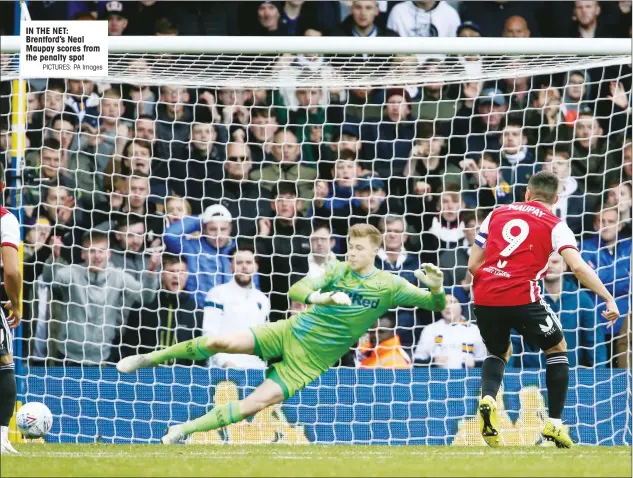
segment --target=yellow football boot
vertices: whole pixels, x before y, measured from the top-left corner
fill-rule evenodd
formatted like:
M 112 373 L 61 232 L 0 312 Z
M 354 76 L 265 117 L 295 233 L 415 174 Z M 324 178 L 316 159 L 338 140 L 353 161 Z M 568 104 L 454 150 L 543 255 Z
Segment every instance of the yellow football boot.
M 495 448 L 501 446 L 501 441 L 499 425 L 499 418 L 497 412 L 497 407 L 496 402 L 490 395 L 482 398 L 479 403 L 480 431 L 485 442 L 491 447 Z
M 566 426 L 557 427 L 551 422 L 547 422 L 542 432 L 543 438 L 550 441 L 553 441 L 558 448 L 570 448 L 574 445 L 569 435 L 568 430 Z

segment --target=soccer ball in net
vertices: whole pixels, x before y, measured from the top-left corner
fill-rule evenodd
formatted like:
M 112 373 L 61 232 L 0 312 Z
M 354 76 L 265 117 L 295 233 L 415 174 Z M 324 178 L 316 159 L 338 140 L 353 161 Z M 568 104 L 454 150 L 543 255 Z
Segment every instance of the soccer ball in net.
M 16 423 L 19 430 L 24 438 L 40 438 L 45 436 L 51 430 L 53 421 L 52 413 L 47 406 L 39 402 L 28 402 L 17 411 Z

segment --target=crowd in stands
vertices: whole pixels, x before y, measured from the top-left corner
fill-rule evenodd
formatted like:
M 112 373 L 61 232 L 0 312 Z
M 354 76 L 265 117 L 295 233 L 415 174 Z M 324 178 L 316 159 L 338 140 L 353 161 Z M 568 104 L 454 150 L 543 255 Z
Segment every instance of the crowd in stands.
M 85 80 L 31 80 L 27 88 L 27 150 L 23 179 L 25 310 L 23 355 L 37 363 L 101 365 L 205 334 L 222 334 L 269 321 L 284 320 L 306 307 L 288 300 L 288 288 L 304 275 L 319 275 L 328 261 L 345 259 L 347 228 L 356 223 L 373 223 L 385 236 L 375 264 L 419 285 L 413 273 L 424 261 L 439 265 L 444 272 L 448 306 L 441 314 L 402 308 L 384 315 L 340 364 L 349 366 L 406 368 L 414 366 L 478 367 L 486 353 L 475 322 L 468 259 L 479 225 L 495 206 L 523 200 L 528 178 L 542 168 L 555 172 L 562 184 L 554 211 L 575 233 L 583 256 L 615 296 L 623 316 L 609 329 L 600 315 L 604 303 L 577 284 L 558 255 L 553 255 L 542 284 L 546 301 L 562 322 L 572 365 L 599 367 L 626 366 L 631 292 L 631 67 L 625 65 L 490 81 L 429 83 L 403 88 L 308 88 L 242 89 L 102 83 Z M 631 37 L 631 2 L 411 2 L 339 1 L 307 2 L 143 2 L 32 2 L 32 19 L 108 19 L 110 35 L 195 35 L 488 36 Z M 11 185 L 10 82 L 1 82 L 0 153 Z M 479 58 L 413 57 L 421 72 L 458 64 L 477 73 Z M 279 57 L 279 69 L 330 68 L 327 56 Z M 536 367 L 542 358 L 532 346 L 515 337 L 515 367 Z M 210 365 L 231 368 L 265 368 L 257 357 L 215 355 Z M 140 59 L 129 68 L 147 68 Z M 11 207 L 11 187 L 4 203 Z

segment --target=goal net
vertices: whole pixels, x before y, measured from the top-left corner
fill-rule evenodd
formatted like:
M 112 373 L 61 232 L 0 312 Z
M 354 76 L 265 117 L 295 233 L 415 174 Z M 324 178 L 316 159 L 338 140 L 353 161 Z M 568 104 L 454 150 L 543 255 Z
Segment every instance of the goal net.
M 239 331 L 262 322 L 283 320 L 304 309 L 286 297 L 290 286 L 305 274 L 320 274 L 324 263 L 345 257 L 347 228 L 356 223 L 372 223 L 385 234 L 376 265 L 417 283 L 412 271 L 429 261 L 443 268 L 449 304 L 442 314 L 403 308 L 388 314 L 326 374 L 280 406 L 263 411 L 248 422 L 189 438 L 191 443 L 327 443 L 483 445 L 474 415 L 480 387 L 480 365 L 486 354 L 476 326 L 467 261 L 480 224 L 494 207 L 523 199 L 528 178 L 541 169 L 553 171 L 562 182 L 554 212 L 574 230 L 581 252 L 617 299 L 622 316 L 611 329 L 600 316 L 605 304 L 577 284 L 558 257 L 552 257 L 540 288 L 564 328 L 571 368 L 569 393 L 563 419 L 580 445 L 631 444 L 631 57 L 620 41 L 571 41 L 557 46 L 541 40 L 445 39 L 437 42 L 402 39 L 360 44 L 354 39 L 292 39 L 292 45 L 270 39 L 112 38 L 108 76 L 99 80 L 53 79 L 21 80 L 15 50 L 2 38 L 0 147 L 9 186 L 3 203 L 18 214 L 23 226 L 24 320 L 16 332 L 15 346 L 20 402 L 44 401 L 56 417 L 49 442 L 158 442 L 167 425 L 198 417 L 211 406 L 243 397 L 263 380 L 266 364 L 257 358 L 221 356 L 208 363 L 171 363 L 124 377 L 113 366 L 122 356 L 154 350 L 200 335 Z M 544 357 L 532 345 L 513 335 L 514 356 L 508 366 L 499 399 L 506 445 L 537 445 L 546 412 Z

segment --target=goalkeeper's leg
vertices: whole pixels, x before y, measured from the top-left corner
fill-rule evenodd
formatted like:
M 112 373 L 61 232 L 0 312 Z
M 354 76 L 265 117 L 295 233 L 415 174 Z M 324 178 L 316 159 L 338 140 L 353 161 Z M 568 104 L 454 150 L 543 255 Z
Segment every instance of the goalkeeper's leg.
M 231 402 L 213 408 L 206 414 L 196 419 L 170 427 L 167 433 L 160 441 L 164 444 L 172 444 L 177 443 L 192 433 L 215 430 L 243 420 L 270 406 L 283 402 L 285 398 L 284 391 L 278 382 L 267 378 L 263 383 L 258 386 L 252 393 L 242 400 Z
M 117 364 L 117 370 L 122 373 L 131 373 L 141 368 L 148 367 L 154 367 L 171 359 L 186 359 L 194 361 L 207 359 L 217 353 L 253 354 L 255 350 L 255 341 L 250 329 L 228 335 L 217 337 L 205 336 L 178 343 L 170 347 L 145 354 L 134 355 L 123 359 Z

